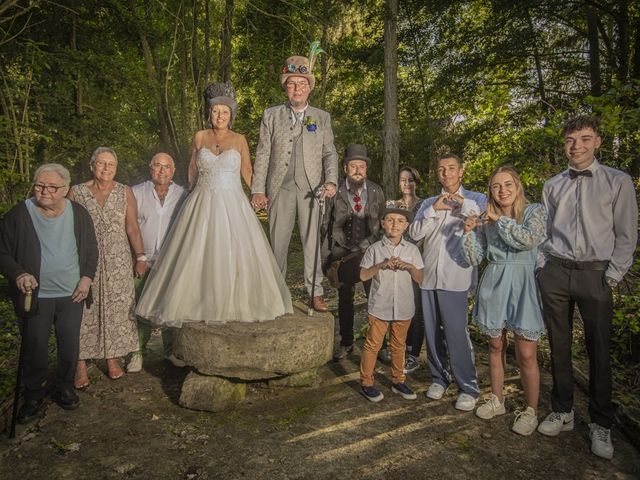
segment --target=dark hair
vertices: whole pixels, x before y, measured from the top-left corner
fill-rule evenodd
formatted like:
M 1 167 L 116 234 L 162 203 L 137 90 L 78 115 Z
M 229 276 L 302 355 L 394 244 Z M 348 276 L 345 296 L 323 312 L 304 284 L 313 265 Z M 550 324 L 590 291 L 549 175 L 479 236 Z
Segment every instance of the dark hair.
M 404 171 L 409 172 L 412 176 L 416 186 L 420 185 L 422 183 L 422 179 L 418 171 L 418 170 L 413 167 L 407 165 L 400 168 L 398 175 Z
M 563 126 L 562 135 L 565 136 L 570 133 L 581 130 L 585 128 L 590 128 L 594 131 L 596 135 L 600 136 L 599 127 L 600 123 L 598 118 L 588 115 L 581 115 L 570 118 L 566 121 Z
M 463 165 L 463 162 L 461 158 L 457 155 L 453 153 L 446 153 L 444 154 L 439 156 L 436 160 L 436 166 L 438 166 L 441 160 L 451 158 L 455 159 L 460 167 L 464 166 Z

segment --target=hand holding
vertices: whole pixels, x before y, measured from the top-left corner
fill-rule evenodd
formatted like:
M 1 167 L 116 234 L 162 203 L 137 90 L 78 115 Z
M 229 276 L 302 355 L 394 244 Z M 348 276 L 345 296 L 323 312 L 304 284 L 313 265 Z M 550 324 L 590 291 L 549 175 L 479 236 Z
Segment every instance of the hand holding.
M 451 211 L 453 209 L 452 207 L 448 202 L 449 195 L 447 194 L 441 194 L 437 199 L 433 206 L 433 209 L 437 211 L 447 210 Z
M 336 187 L 333 183 L 329 182 L 328 182 L 324 184 L 323 198 L 331 198 L 335 195 L 337 191 Z
M 16 279 L 16 286 L 21 292 L 25 294 L 32 291 L 38 287 L 38 283 L 36 279 L 32 274 L 25 273 L 21 275 Z
M 488 210 L 487 210 L 485 214 L 485 217 L 487 221 L 496 222 L 499 220 L 500 216 L 496 213 L 494 211 Z
M 135 277 L 139 278 L 143 277 L 146 272 L 148 268 L 148 264 L 147 261 L 137 260 L 134 266 L 134 271 Z
M 395 264 L 396 270 L 406 271 L 410 269 L 411 268 L 411 264 L 402 260 L 399 258 L 397 258 Z
M 475 216 L 470 216 L 465 219 L 464 221 L 464 225 L 463 229 L 464 233 L 468 233 L 470 231 L 474 229 L 481 224 L 481 221 L 479 217 L 474 215 Z
M 267 209 L 268 205 L 268 198 L 265 194 L 261 193 L 255 193 L 257 194 L 253 194 L 251 201 L 252 206 L 256 212 L 265 209 Z
M 72 301 L 75 303 L 79 303 L 83 301 L 87 298 L 90 286 L 92 282 L 89 277 L 83 276 L 79 281 L 72 295 Z

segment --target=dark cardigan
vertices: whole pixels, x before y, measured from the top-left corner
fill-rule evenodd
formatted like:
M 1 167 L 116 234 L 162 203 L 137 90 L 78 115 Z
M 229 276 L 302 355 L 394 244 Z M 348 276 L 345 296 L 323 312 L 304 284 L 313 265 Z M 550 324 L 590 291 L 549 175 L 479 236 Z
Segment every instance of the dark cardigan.
M 30 313 L 24 312 L 24 295 L 18 290 L 15 279 L 26 272 L 34 276 L 39 283 L 40 279 L 41 252 L 39 239 L 24 200 L 8 211 L 0 221 L 0 272 L 9 278 L 9 291 L 18 317 L 26 317 L 31 316 L 36 312 L 34 307 Z M 81 204 L 71 201 L 74 218 L 74 232 L 78 249 L 80 277 L 86 276 L 93 280 L 96 272 L 98 259 L 98 250 L 93 221 L 87 210 Z M 86 301 L 88 307 L 92 302 L 92 293 L 90 288 Z M 33 293 L 34 303 L 37 298 L 37 289 Z

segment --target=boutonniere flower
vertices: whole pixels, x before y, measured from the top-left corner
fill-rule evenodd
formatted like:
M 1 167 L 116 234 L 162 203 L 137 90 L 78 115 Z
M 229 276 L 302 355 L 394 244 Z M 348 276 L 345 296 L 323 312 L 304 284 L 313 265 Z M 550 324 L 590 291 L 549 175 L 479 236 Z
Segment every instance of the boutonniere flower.
M 306 117 L 305 122 L 306 127 L 309 132 L 315 132 L 317 129 L 317 125 L 315 120 L 311 117 Z

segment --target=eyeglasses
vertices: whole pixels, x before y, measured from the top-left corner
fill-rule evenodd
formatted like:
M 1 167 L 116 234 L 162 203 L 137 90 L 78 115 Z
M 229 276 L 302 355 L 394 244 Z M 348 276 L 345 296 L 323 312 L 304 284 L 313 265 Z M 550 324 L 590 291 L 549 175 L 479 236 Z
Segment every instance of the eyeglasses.
M 171 165 L 158 164 L 154 164 L 150 166 L 152 167 L 151 168 L 155 170 L 162 170 L 162 169 L 166 170 L 170 170 L 174 167 Z
M 117 167 L 117 163 L 111 162 L 107 162 L 99 160 L 95 162 L 95 165 L 102 168 L 103 167 L 109 168 L 110 169 L 114 169 Z
M 58 186 L 54 185 L 34 184 L 33 188 L 36 192 L 40 193 L 44 191 L 46 189 L 48 193 L 57 193 L 59 189 L 65 188 L 67 187 L 66 185 Z
M 294 90 L 294 89 L 305 90 L 310 87 L 308 82 L 296 82 L 290 81 L 286 83 L 286 87 L 289 89 Z

